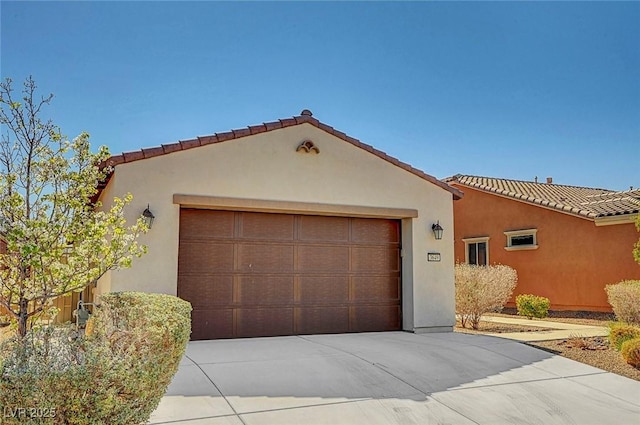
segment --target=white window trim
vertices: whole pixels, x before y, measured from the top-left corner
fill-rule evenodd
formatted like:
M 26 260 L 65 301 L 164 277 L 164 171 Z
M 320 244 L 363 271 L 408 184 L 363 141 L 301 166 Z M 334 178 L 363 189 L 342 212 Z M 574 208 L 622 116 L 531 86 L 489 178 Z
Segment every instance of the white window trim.
M 537 238 L 537 229 L 522 229 L 524 230 L 509 231 L 505 231 L 504 233 L 507 239 L 505 249 L 507 251 L 512 251 L 533 250 L 538 249 Z M 532 234 L 533 238 L 533 244 L 529 245 L 520 245 L 512 246 L 512 237 L 521 236 L 527 236 Z
M 462 240 L 465 244 L 465 263 L 469 265 L 469 254 L 468 245 L 472 243 L 486 242 L 486 264 L 488 265 L 490 264 L 489 259 L 489 241 L 490 237 L 487 236 L 485 237 L 463 238 Z

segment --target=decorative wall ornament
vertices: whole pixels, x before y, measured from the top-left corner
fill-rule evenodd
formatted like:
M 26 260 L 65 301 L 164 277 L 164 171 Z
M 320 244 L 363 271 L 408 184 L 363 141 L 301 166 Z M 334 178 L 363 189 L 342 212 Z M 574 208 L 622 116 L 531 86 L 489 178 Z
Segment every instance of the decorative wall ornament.
M 315 145 L 313 141 L 309 140 L 304 140 L 298 147 L 296 150 L 298 152 L 303 151 L 307 153 L 313 151 L 318 154 L 320 153 L 320 152 L 319 148 Z

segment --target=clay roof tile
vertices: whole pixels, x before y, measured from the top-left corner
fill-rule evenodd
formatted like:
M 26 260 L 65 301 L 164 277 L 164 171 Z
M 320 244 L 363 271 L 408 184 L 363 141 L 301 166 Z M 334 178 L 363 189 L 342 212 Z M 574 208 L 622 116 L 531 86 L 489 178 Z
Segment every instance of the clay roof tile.
M 614 215 L 636 214 L 640 209 L 640 189 L 618 192 L 605 189 L 524 181 L 477 176 L 463 175 L 459 174 L 443 180 L 451 184 L 456 184 L 521 200 L 565 212 L 585 218 L 592 219 Z
M 169 154 L 176 151 L 190 149 L 209 144 L 222 142 L 260 133 L 276 130 L 287 127 L 304 124 L 310 124 L 321 130 L 375 155 L 382 159 L 391 163 L 452 193 L 455 200 L 463 196 L 462 192 L 444 182 L 394 158 L 379 150 L 323 123 L 314 118 L 310 110 L 303 110 L 299 116 L 274 121 L 216 134 L 159 146 L 112 156 L 106 161 L 106 165 L 112 166 L 156 156 Z

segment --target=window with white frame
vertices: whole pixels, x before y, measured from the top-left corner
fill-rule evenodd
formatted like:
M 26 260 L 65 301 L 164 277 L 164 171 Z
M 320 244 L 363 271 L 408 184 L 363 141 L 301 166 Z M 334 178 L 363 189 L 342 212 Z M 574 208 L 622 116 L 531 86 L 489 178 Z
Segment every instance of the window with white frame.
M 504 232 L 506 239 L 506 243 L 505 250 L 509 251 L 520 250 L 532 250 L 538 248 L 537 239 L 537 229 L 527 229 L 523 230 L 509 231 Z
M 489 237 L 477 237 L 475 238 L 464 238 L 463 241 L 465 244 L 465 263 L 484 266 L 489 264 Z

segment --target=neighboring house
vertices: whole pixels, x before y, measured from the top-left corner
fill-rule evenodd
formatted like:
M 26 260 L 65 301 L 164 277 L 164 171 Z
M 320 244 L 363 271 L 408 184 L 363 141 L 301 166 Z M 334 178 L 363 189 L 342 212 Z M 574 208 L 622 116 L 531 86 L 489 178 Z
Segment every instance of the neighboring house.
M 401 329 L 418 332 L 452 330 L 454 323 L 453 247 L 453 200 L 461 197 L 460 191 L 313 118 L 311 112 L 305 109 L 300 116 L 114 156 L 108 162 L 114 169 L 98 195 L 104 203 L 129 191 L 135 196 L 128 219 L 133 221 L 148 205 L 155 218 L 152 228 L 140 241 L 149 247 L 149 253 L 136 261 L 131 269 L 108 273 L 98 283 L 97 292 L 132 290 L 175 294 L 193 303 L 193 339 L 394 330 Z M 432 227 L 437 221 L 445 230 L 445 238 L 436 241 Z
M 611 311 L 604 289 L 606 285 L 629 279 L 640 279 L 640 266 L 633 260 L 632 249 L 639 236 L 633 223 L 640 210 L 640 190 L 617 192 L 606 190 L 553 184 L 550 177 L 543 183 L 461 175 L 444 180 L 464 192 L 464 198 L 454 204 L 455 236 L 455 261 L 476 264 L 504 264 L 516 268 L 518 275 L 518 283 L 509 306 L 513 306 L 514 295 L 528 293 L 548 297 L 551 302 L 551 308 L 557 310 Z

